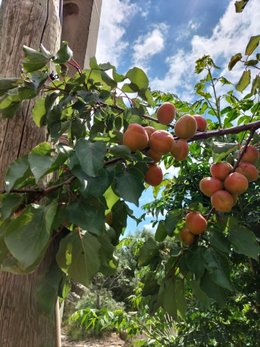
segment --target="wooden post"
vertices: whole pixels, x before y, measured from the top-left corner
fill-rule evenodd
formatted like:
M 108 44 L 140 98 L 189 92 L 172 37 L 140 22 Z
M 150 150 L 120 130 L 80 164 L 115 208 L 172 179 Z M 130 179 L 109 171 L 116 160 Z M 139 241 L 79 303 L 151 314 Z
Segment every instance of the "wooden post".
M 53 255 L 45 259 L 39 267 L 33 274 L 21 276 L 5 273 L 0 273 L 0 347 L 60 347 L 55 321 L 55 306 L 50 317 L 39 311 L 35 294 L 40 276 L 48 268 L 53 257 Z M 21 62 L 23 55 L 22 45 L 26 45 L 38 50 L 41 43 L 50 51 L 55 52 L 59 48 L 61 29 L 59 13 L 60 0 L 23 0 L 2 0 L 0 12 L 0 77 L 19 77 L 21 69 Z M 31 118 L 32 102 L 25 102 L 18 112 L 17 116 L 9 121 L 0 117 L 0 187 L 3 187 L 4 175 L 7 167 L 11 161 L 28 152 L 33 147 L 45 139 L 45 131 L 36 127 Z

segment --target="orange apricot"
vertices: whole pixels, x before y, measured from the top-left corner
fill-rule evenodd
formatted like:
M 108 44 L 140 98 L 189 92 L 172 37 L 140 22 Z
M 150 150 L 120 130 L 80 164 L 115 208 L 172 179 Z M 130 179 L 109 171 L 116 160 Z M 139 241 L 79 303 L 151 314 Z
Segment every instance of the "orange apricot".
M 188 213 L 185 218 L 186 222 L 186 226 L 192 234 L 198 235 L 202 233 L 206 230 L 207 226 L 207 220 L 198 212 L 194 211 Z
M 210 174 L 211 172 L 212 177 L 218 178 L 218 179 L 223 181 L 229 174 L 233 169 L 232 165 L 230 163 L 226 162 L 219 162 L 211 165 L 210 170 Z
M 244 193 L 248 188 L 248 181 L 246 177 L 243 174 L 236 172 L 229 174 L 226 178 L 224 182 L 224 186 L 226 190 L 232 194 L 239 194 L 237 195 Z
M 173 136 L 168 132 L 164 130 L 158 130 L 152 133 L 150 138 L 149 145 L 151 149 L 162 154 L 165 154 L 171 151 L 172 145 L 174 141 Z
M 196 132 L 197 128 L 197 124 L 195 118 L 189 115 L 184 115 L 178 119 L 175 125 L 175 135 L 180 138 L 183 139 L 189 139 L 193 137 Z
M 216 210 L 220 212 L 229 212 L 231 211 L 233 206 L 234 206 L 234 199 L 232 195 L 227 191 L 223 190 L 217 190 L 211 197 L 211 203 L 212 205 L 215 209 Z
M 183 139 L 179 139 L 175 141 L 174 141 L 170 152 L 174 157 L 176 160 L 180 160 L 181 161 L 186 159 L 188 155 L 189 151 L 189 147 L 187 141 Z
M 166 125 L 170 124 L 172 122 L 176 115 L 176 107 L 170 102 L 165 102 L 158 108 L 157 113 L 157 118 L 160 123 Z
M 156 152 L 156 151 L 150 148 L 147 152 L 147 155 L 152 158 L 154 162 L 159 162 L 161 159 L 162 158 L 162 154 L 160 152 Z
M 255 164 L 258 159 L 259 155 L 259 150 L 258 152 L 257 148 L 252 145 L 248 145 L 244 154 L 242 155 L 241 162 L 251 162 L 249 163 Z M 244 147 L 242 147 L 241 149 L 241 153 L 243 151 Z
M 223 188 L 223 182 L 216 178 L 212 177 L 205 177 L 200 181 L 199 185 L 200 191 L 205 195 L 209 197 L 211 197 L 216 191 L 224 189 Z
M 190 232 L 188 228 L 184 227 L 180 232 L 180 234 L 179 235 L 181 240 L 184 245 L 190 246 L 194 243 L 195 237 L 195 235 L 194 234 Z
M 256 167 L 256 166 L 251 163 L 247 162 L 240 162 L 238 167 L 237 167 L 235 171 L 240 173 L 244 175 L 248 180 L 250 182 L 256 181 L 258 177 L 259 173 L 257 168 Z
M 146 131 L 145 130 L 141 125 L 136 123 L 133 123 L 129 125 L 127 129 L 123 135 L 123 144 L 127 146 L 131 151 L 141 150 L 147 147 L 148 146 L 149 138 Z
M 150 126 L 145 126 L 144 128 L 148 135 L 149 139 L 150 139 L 152 133 L 156 131 L 156 129 L 154 127 Z
M 152 165 L 149 165 L 147 172 L 146 170 L 145 178 L 145 182 L 151 185 L 152 186 L 156 186 L 158 185 L 162 182 L 163 178 L 163 174 L 161 169 L 160 166 L 159 166 L 155 164 L 150 164 Z M 130 188 L 131 190 L 131 187 Z
M 204 132 L 207 128 L 207 122 L 205 118 L 204 118 L 200 115 L 193 115 L 194 119 L 195 118 L 197 125 L 197 131 Z

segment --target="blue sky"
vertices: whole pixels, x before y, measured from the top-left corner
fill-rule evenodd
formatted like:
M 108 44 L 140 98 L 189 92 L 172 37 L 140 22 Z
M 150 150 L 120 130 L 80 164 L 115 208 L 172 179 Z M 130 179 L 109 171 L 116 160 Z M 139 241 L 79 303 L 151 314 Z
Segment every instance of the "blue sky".
M 103 0 L 100 27 L 97 48 L 97 58 L 100 63 L 109 62 L 115 65 L 120 72 L 125 72 L 133 66 L 139 66 L 145 70 L 149 78 L 151 87 L 176 94 L 186 100 L 190 100 L 194 98 L 193 88 L 195 79 L 194 70 L 194 61 L 206 54 L 210 54 L 222 69 L 222 73 L 233 82 L 237 83 L 242 71 L 237 67 L 231 74 L 227 69 L 227 64 L 231 56 L 238 52 L 243 52 L 250 37 L 260 34 L 260 0 L 250 0 L 242 14 L 236 14 L 234 6 L 235 0 L 126 0 L 122 1 L 116 0 Z M 150 188 L 141 198 L 141 203 L 152 199 L 152 192 Z M 141 229 L 144 224 L 150 226 L 151 219 L 148 215 L 146 219 L 138 228 Z M 137 228 L 134 222 L 130 222 L 127 231 L 133 231 Z M 142 210 L 134 208 L 135 212 L 140 215 Z

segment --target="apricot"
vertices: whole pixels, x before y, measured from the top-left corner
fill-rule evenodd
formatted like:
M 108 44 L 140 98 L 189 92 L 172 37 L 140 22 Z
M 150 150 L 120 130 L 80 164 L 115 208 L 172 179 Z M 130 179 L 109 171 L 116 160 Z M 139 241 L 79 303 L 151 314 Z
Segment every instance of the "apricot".
M 186 226 L 192 234 L 198 235 L 202 233 L 206 230 L 207 226 L 207 220 L 200 214 L 202 213 L 196 212 L 195 211 L 187 214 L 185 218 L 186 222 Z
M 149 138 L 146 131 L 145 130 L 142 126 L 136 123 L 133 123 L 129 125 L 127 129 L 123 135 L 123 144 L 125 145 L 132 151 L 142 150 L 148 146 Z
M 200 181 L 199 185 L 200 191 L 205 195 L 209 197 L 210 197 L 216 192 L 223 189 L 223 182 L 220 180 L 216 178 L 212 177 L 205 177 Z
M 163 155 L 159 152 L 154 151 L 156 150 L 150 149 L 147 151 L 147 155 L 152 158 L 154 162 L 159 162 L 161 160 L 162 156 Z
M 157 113 L 157 118 L 160 123 L 166 125 L 170 124 L 172 122 L 176 115 L 176 107 L 170 102 L 165 102 L 158 108 Z
M 239 194 L 237 195 L 244 193 L 248 188 L 248 181 L 246 177 L 243 174 L 236 172 L 229 174 L 226 178 L 224 182 L 224 186 L 226 190 L 232 194 Z
M 151 164 L 146 172 L 145 177 L 145 182 L 151 185 L 152 186 L 156 186 L 160 184 L 162 182 L 163 178 L 163 174 L 161 168 L 156 164 Z M 131 190 L 131 187 L 130 188 Z
M 179 235 L 182 242 L 184 244 L 188 246 L 190 246 L 194 243 L 195 237 L 195 235 L 189 231 L 189 229 L 185 227 L 181 230 Z
M 259 155 L 259 150 L 258 152 L 257 148 L 252 145 L 248 145 L 245 152 L 242 157 L 241 160 L 241 162 L 249 162 L 253 164 L 255 164 L 258 159 Z M 244 147 L 242 147 L 241 149 L 241 153 L 243 151 Z
M 152 133 L 150 138 L 149 145 L 151 149 L 162 154 L 165 154 L 171 151 L 172 146 L 174 141 L 173 136 L 168 132 L 164 130 L 156 130 L 156 131 Z
M 204 118 L 200 115 L 193 115 L 194 119 L 195 118 L 197 125 L 197 131 L 199 131 L 204 132 L 207 128 L 207 122 L 205 118 Z
M 224 190 L 217 190 L 211 197 L 211 203 L 212 205 L 217 211 L 222 212 L 229 212 L 231 211 L 233 206 L 234 206 L 234 199 L 232 195 L 228 192 Z
M 154 127 L 150 126 L 145 126 L 144 128 L 148 135 L 149 139 L 150 139 L 152 133 L 156 131 L 156 129 Z
M 174 157 L 176 160 L 180 160 L 181 161 L 186 159 L 188 155 L 189 151 L 189 147 L 187 141 L 182 139 L 177 139 L 179 140 L 174 141 L 170 152 Z
M 253 163 L 245 162 L 240 162 L 238 167 L 237 167 L 235 171 L 240 173 L 244 175 L 248 180 L 250 182 L 256 181 L 258 177 L 259 172 L 255 165 L 251 164 Z
M 218 178 L 218 179 L 223 181 L 229 174 L 233 169 L 232 165 L 230 163 L 226 162 L 219 162 L 211 165 L 210 170 L 212 177 Z
M 183 139 L 189 139 L 193 137 L 196 132 L 197 128 L 197 123 L 194 117 L 193 117 L 189 115 L 184 115 L 178 119 L 175 125 L 175 135 L 180 138 Z

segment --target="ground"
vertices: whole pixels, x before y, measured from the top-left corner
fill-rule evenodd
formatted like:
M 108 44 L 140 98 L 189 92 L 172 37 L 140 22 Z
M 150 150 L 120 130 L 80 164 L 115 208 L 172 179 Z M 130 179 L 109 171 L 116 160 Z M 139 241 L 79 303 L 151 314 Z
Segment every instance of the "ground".
M 121 347 L 126 346 L 125 342 L 119 338 L 119 336 L 114 333 L 110 335 L 106 336 L 99 339 L 89 338 L 83 341 L 71 341 L 67 336 L 62 334 L 62 347 Z

